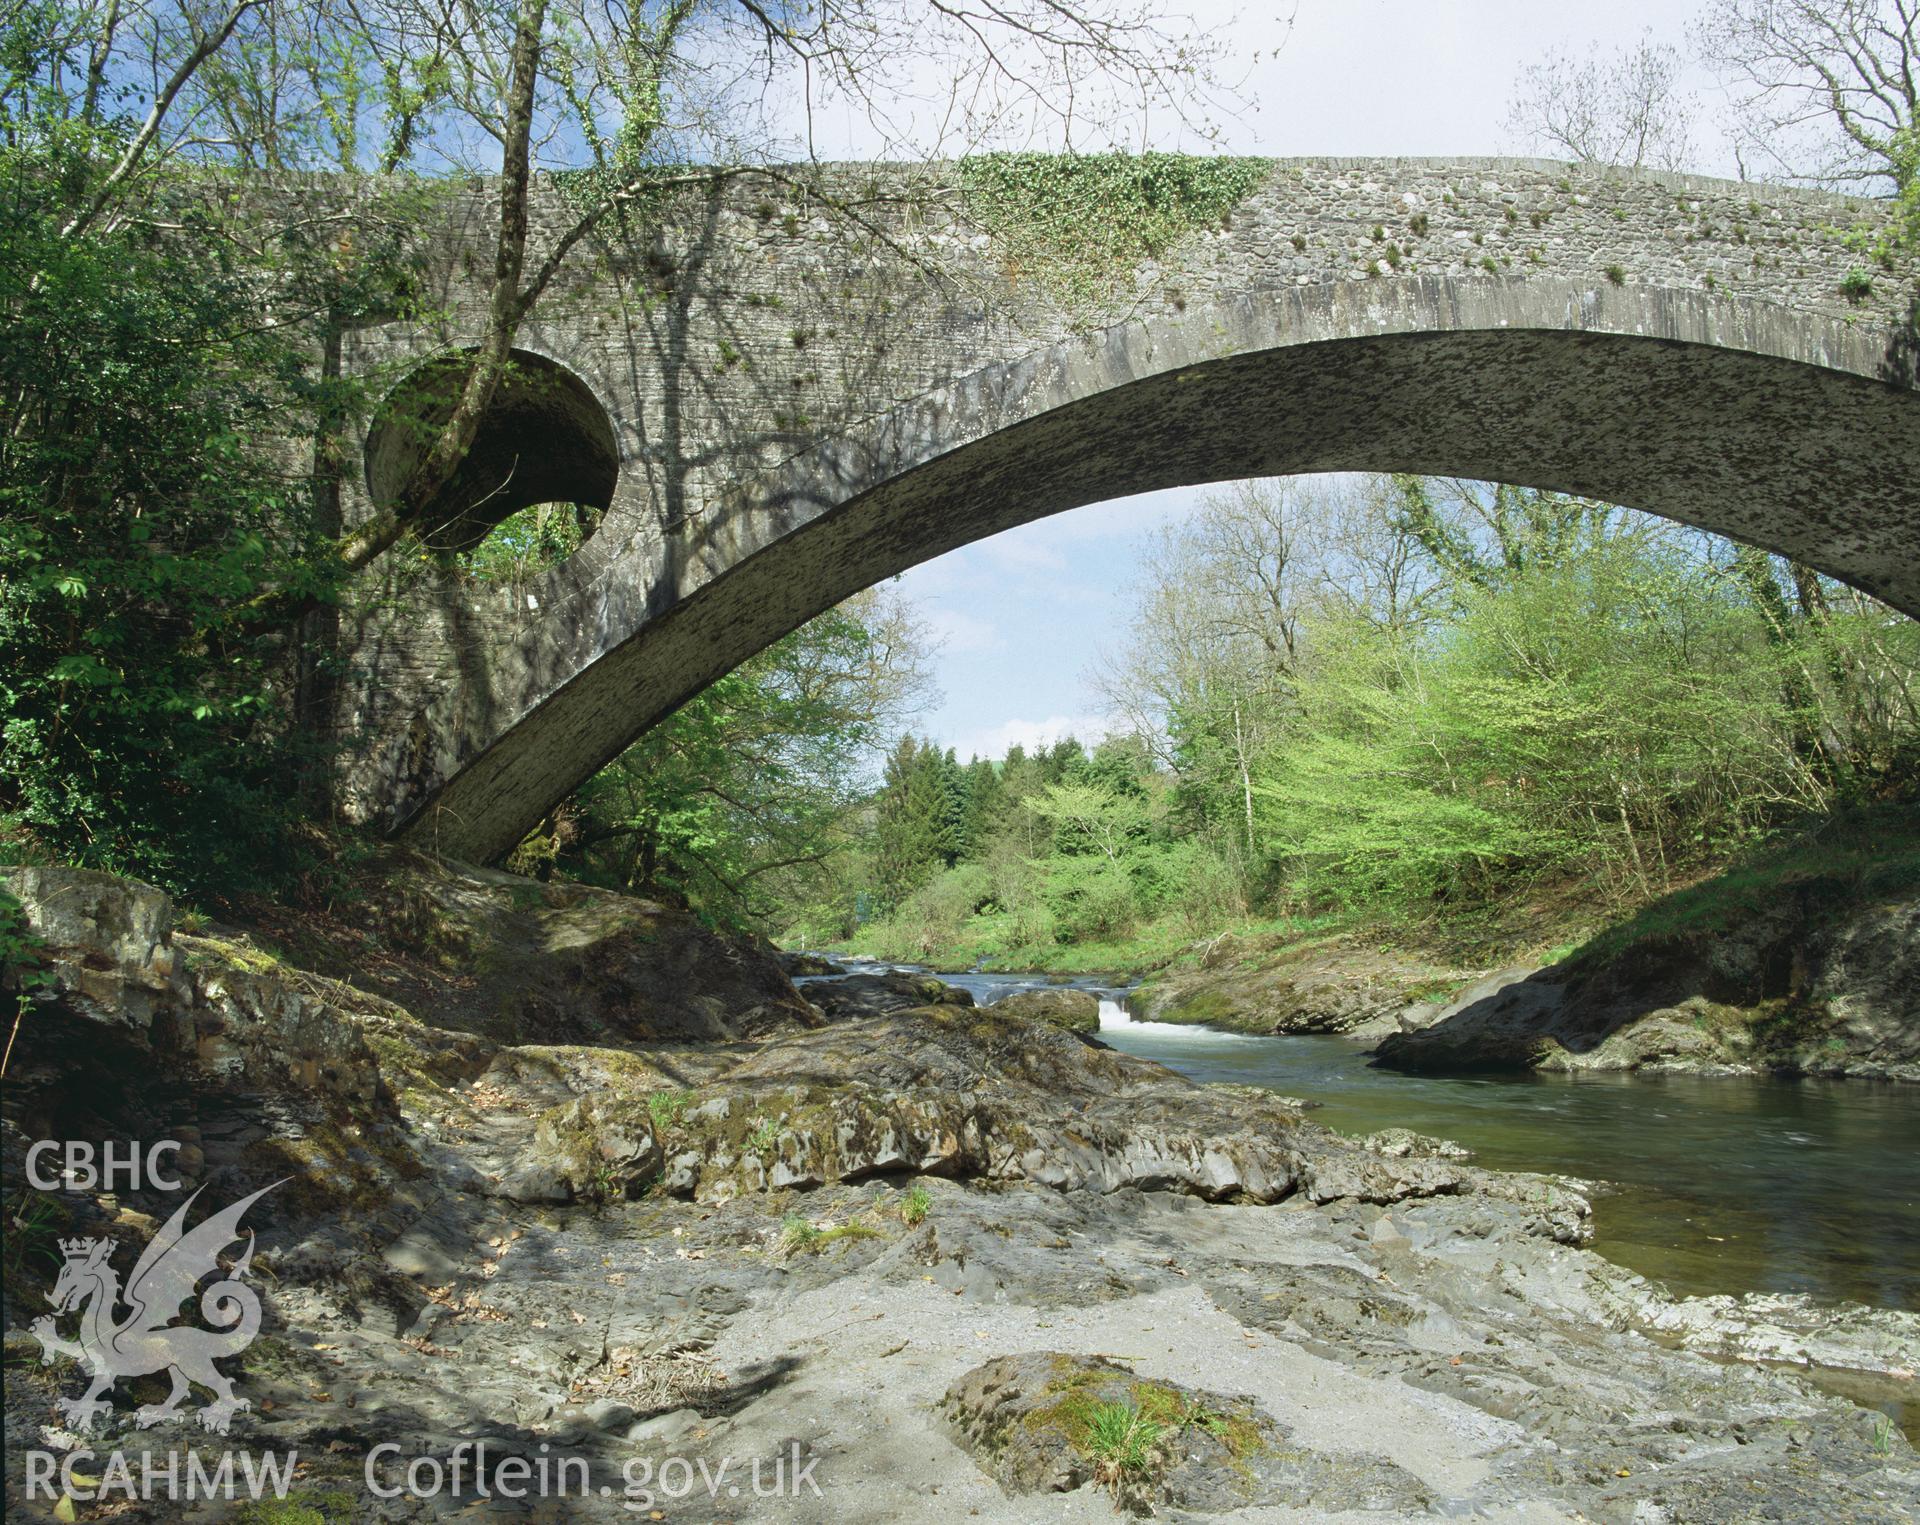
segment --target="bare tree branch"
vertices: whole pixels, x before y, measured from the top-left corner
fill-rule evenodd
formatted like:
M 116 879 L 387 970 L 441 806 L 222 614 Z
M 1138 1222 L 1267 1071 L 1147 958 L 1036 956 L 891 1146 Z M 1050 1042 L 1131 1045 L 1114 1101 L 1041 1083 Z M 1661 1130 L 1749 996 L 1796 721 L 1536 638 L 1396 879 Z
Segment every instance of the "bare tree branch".
M 263 0 L 238 0 L 219 25 L 200 40 L 159 91 L 143 123 L 115 165 L 83 206 L 60 231 L 63 238 L 73 237 L 93 223 L 110 202 L 116 190 L 139 165 L 177 96 L 202 66 L 224 45 L 244 15 Z

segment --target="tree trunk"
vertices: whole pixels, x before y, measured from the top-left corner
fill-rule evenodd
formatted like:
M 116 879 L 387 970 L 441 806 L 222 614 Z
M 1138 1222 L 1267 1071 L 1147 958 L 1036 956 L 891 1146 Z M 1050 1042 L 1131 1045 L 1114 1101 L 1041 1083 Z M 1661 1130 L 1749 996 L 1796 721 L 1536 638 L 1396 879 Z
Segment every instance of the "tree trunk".
M 1771 555 L 1750 546 L 1735 545 L 1735 570 L 1766 621 L 1769 645 L 1780 652 L 1787 665 L 1782 677 L 1782 698 L 1792 726 L 1792 747 L 1822 784 L 1830 780 L 1830 767 L 1837 761 L 1841 750 L 1822 716 L 1817 687 L 1802 648 L 1800 624 L 1775 575 Z M 1789 562 L 1797 593 L 1800 593 L 1800 568 Z
M 521 286 L 527 239 L 531 168 L 530 135 L 540 63 L 542 29 L 547 0 L 527 0 L 520 10 L 511 57 L 500 196 L 500 220 L 485 330 L 453 412 L 404 487 L 398 503 L 377 505 L 375 516 L 342 541 L 340 558 L 348 571 L 359 570 L 400 538 L 445 490 L 471 450 L 485 414 L 506 371 L 514 337 L 527 305 Z
M 1236 761 L 1241 778 L 1245 821 L 1248 871 L 1251 871 L 1255 856 L 1255 837 L 1254 808 L 1250 774 L 1242 727 L 1240 701 L 1236 694 L 1233 705 Z

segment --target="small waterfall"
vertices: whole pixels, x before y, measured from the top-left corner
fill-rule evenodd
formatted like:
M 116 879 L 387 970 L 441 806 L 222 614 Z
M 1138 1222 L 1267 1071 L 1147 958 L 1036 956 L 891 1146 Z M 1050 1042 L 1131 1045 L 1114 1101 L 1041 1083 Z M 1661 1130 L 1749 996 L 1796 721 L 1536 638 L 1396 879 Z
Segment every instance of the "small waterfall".
M 1099 1032 L 1123 1035 L 1127 1051 L 1159 1057 L 1153 1048 L 1142 1046 L 1170 1040 L 1188 1051 L 1197 1046 L 1224 1047 L 1270 1042 L 1264 1038 L 1200 1025 L 1135 1019 L 1128 1008 L 1125 994 L 1099 993 Z

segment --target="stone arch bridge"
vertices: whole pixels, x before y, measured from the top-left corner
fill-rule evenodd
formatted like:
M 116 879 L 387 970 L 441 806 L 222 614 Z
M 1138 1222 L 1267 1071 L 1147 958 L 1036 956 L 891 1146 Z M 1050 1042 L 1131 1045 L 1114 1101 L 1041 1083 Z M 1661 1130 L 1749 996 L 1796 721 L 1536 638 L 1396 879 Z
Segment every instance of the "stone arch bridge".
M 641 731 L 766 644 L 856 591 L 941 552 L 1034 518 L 1123 494 L 1243 477 L 1357 469 L 1433 473 L 1563 490 L 1644 509 L 1791 555 L 1920 614 L 1920 410 L 1910 265 L 1879 266 L 1858 245 L 1880 214 L 1874 204 L 1773 187 L 1511 160 L 1284 160 L 1226 217 L 1123 276 L 1095 311 L 1052 290 L 1045 267 L 967 219 L 965 200 L 937 182 L 894 200 L 899 171 L 850 166 L 825 172 L 834 194 L 865 204 L 863 229 L 765 183 L 737 180 L 688 197 L 648 231 L 578 247 L 520 335 L 520 364 L 428 538 L 459 549 L 520 506 L 559 499 L 604 509 L 593 534 L 569 560 L 511 586 L 476 582 L 416 557 L 386 556 L 343 618 L 338 723 L 347 741 L 341 800 L 350 814 L 438 850 L 482 862 L 501 854 Z M 401 478 L 410 457 L 407 406 L 479 328 L 492 213 L 483 188 L 452 200 L 428 252 L 440 317 L 350 334 L 344 363 L 395 378 L 344 496 L 349 521 Z M 550 198 L 535 229 L 557 227 L 565 208 Z

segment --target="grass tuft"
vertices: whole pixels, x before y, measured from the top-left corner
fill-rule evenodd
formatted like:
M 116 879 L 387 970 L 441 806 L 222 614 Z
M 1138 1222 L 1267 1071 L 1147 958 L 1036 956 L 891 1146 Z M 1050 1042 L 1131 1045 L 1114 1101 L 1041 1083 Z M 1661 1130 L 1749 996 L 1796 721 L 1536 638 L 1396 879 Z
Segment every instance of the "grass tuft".
M 783 1219 L 777 1242 L 777 1251 L 785 1257 L 800 1253 L 819 1254 L 835 1243 L 881 1237 L 879 1230 L 867 1224 L 851 1223 L 823 1226 L 810 1221 L 800 1214 L 791 1213 Z

